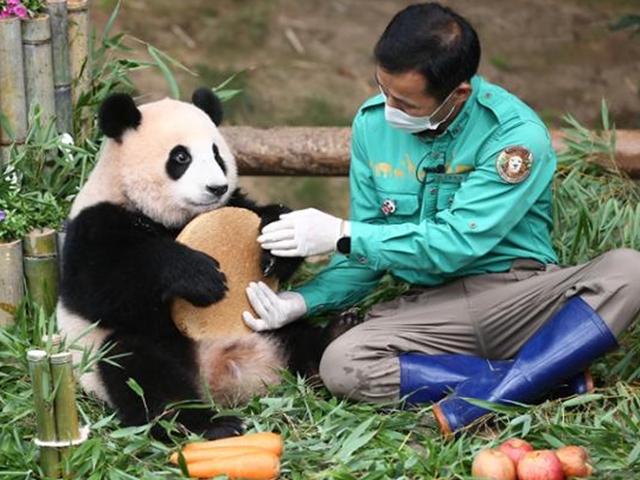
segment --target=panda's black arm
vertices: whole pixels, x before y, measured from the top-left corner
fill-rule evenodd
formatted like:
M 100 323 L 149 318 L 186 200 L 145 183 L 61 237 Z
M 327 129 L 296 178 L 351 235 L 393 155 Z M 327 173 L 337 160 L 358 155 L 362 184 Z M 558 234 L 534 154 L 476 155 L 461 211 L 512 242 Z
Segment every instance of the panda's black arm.
M 279 219 L 280 215 L 291 212 L 291 209 L 281 204 L 271 204 L 263 206 L 257 205 L 253 200 L 249 199 L 241 189 L 237 188 L 233 193 L 227 204 L 228 206 L 249 209 L 261 217 L 260 230 L 266 225 Z M 295 272 L 305 259 L 302 257 L 278 257 L 274 256 L 267 250 L 263 250 L 261 261 L 261 266 L 263 271 L 266 276 L 274 276 L 283 282 L 288 280 Z
M 76 288 L 88 288 L 88 284 L 95 285 L 98 290 L 102 284 L 119 285 L 123 295 L 133 298 L 143 298 L 159 294 L 164 302 L 176 297 L 184 298 L 197 306 L 205 306 L 220 300 L 226 293 L 225 275 L 219 271 L 219 263 L 209 256 L 174 241 L 170 233 L 161 226 L 135 215 L 116 205 L 105 203 L 85 209 L 69 225 L 65 243 L 63 280 L 74 283 Z M 77 272 L 81 277 L 73 279 L 65 272 Z

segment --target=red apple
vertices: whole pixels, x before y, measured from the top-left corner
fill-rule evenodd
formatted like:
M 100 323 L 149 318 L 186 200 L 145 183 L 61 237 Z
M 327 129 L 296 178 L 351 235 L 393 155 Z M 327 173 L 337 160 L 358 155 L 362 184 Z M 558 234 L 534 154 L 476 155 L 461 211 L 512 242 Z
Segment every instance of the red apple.
M 572 476 L 584 478 L 588 477 L 592 474 L 593 469 L 589 462 L 588 452 L 580 446 L 570 445 L 556 450 L 556 454 L 562 465 L 564 473 L 568 477 Z
M 560 461 L 553 451 L 549 450 L 536 450 L 525 454 L 518 463 L 517 472 L 519 480 L 563 480 L 565 477 L 563 471 L 562 465 Z
M 506 455 L 498 450 L 490 449 L 484 449 L 479 452 L 474 459 L 472 466 L 472 475 L 479 478 L 491 480 L 516 480 L 516 469 L 512 460 Z
M 502 443 L 498 448 L 498 450 L 507 455 L 513 461 L 516 466 L 520 460 L 526 453 L 534 450 L 531 444 L 530 444 L 524 440 L 517 438 L 511 438 Z

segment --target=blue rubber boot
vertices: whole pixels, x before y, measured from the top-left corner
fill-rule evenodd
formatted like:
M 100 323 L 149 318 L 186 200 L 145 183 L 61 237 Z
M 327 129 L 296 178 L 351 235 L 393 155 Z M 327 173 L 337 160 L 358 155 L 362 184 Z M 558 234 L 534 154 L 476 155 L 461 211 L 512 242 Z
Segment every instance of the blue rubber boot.
M 509 360 L 490 360 L 476 356 L 460 354 L 441 354 L 431 355 L 416 353 L 405 353 L 400 356 L 400 397 L 408 404 L 434 403 L 440 400 L 461 383 L 478 374 L 485 374 L 498 370 L 503 370 L 513 362 Z
M 495 371 L 485 371 L 484 375 L 476 375 L 468 380 L 459 384 L 451 396 L 434 405 L 433 412 L 444 434 L 451 434 L 490 412 L 483 408 L 467 402 L 464 398 L 473 398 L 490 402 L 507 404 L 511 402 L 530 403 L 541 397 L 554 386 L 564 382 L 588 367 L 591 362 L 617 346 L 617 341 L 601 317 L 580 297 L 573 297 L 544 325 L 525 343 L 508 369 Z
M 498 371 L 503 371 L 513 364 L 514 360 L 490 360 L 476 356 L 460 354 L 441 354 L 431 355 L 416 353 L 407 353 L 399 355 L 401 380 L 400 385 L 400 397 L 407 404 L 413 405 L 427 403 L 434 403 L 440 400 L 461 383 L 477 375 L 485 375 Z M 593 391 L 593 383 L 590 373 L 588 371 L 579 373 L 550 392 L 552 397 L 564 397 Z

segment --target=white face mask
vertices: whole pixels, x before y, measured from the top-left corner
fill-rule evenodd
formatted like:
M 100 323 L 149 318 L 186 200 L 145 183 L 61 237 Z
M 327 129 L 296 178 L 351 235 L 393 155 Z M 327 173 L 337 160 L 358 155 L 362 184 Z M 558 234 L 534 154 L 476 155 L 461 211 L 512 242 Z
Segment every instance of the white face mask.
M 433 118 L 446 103 L 456 90 L 451 92 L 432 114 L 418 117 L 412 116 L 399 109 L 390 106 L 386 101 L 386 95 L 381 91 L 385 99 L 385 119 L 391 126 L 411 133 L 416 133 L 426 131 L 434 131 L 444 122 L 449 118 L 455 109 L 455 103 L 451 108 L 449 112 L 439 121 L 433 121 Z

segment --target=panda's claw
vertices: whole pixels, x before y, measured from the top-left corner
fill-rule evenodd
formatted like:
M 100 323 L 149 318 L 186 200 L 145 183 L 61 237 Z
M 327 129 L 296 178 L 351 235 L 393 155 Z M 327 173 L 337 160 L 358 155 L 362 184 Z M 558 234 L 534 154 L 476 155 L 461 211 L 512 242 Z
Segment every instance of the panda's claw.
M 261 267 L 264 277 L 268 277 L 274 274 L 276 265 L 276 258 L 267 250 L 263 250 L 261 258 Z
M 231 416 L 220 416 L 222 417 L 217 417 L 211 420 L 205 431 L 203 432 L 203 436 L 210 440 L 214 440 L 220 438 L 238 436 L 244 433 L 244 425 L 242 421 L 239 417 Z

